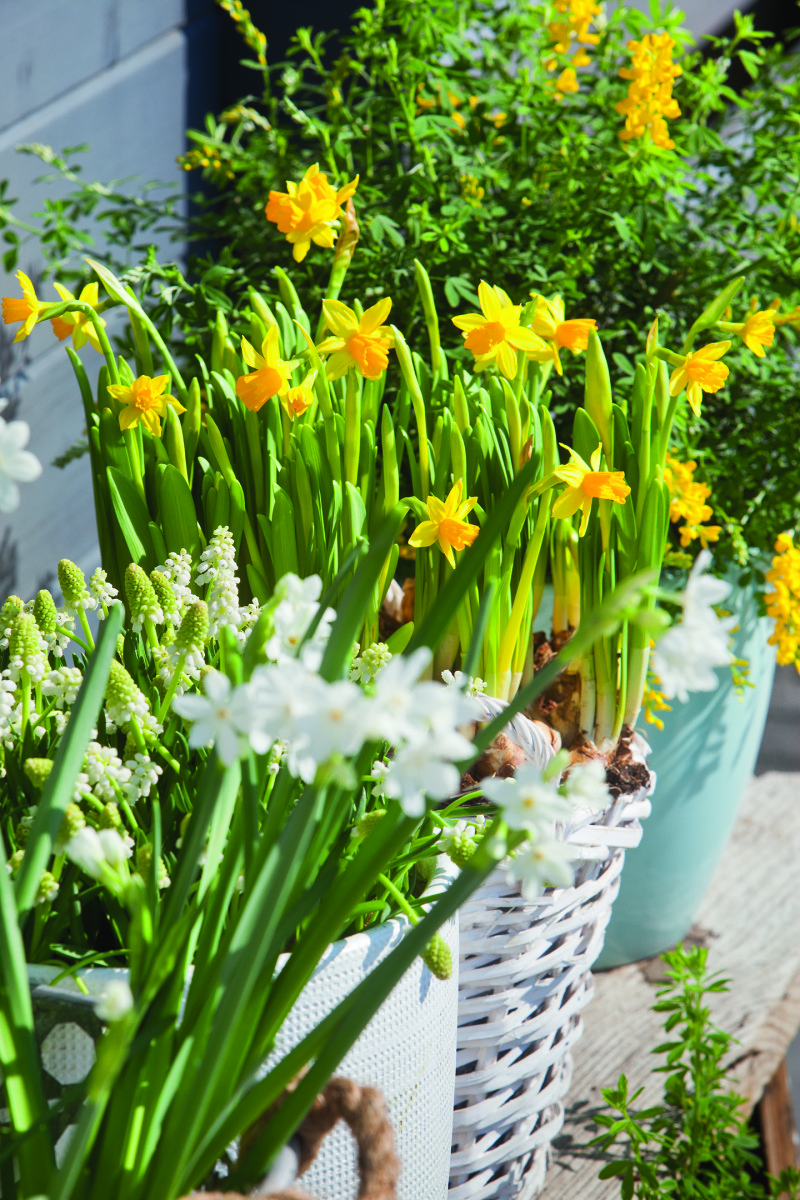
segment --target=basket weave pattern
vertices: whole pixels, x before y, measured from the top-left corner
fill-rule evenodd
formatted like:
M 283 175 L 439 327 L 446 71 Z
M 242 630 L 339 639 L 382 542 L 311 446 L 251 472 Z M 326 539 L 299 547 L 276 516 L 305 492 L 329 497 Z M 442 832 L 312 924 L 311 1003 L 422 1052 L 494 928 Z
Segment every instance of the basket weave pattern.
M 575 846 L 576 873 L 573 887 L 549 889 L 532 901 L 524 900 L 517 885 L 508 885 L 502 864 L 460 910 L 460 949 L 458 1031 L 454 1123 L 448 1200 L 527 1200 L 542 1190 L 550 1144 L 563 1124 L 563 1103 L 572 1075 L 571 1049 L 582 1033 L 581 1010 L 591 998 L 593 985 L 590 967 L 599 955 L 624 861 L 624 849 L 638 844 L 642 832 L 639 820 L 649 814 L 651 788 L 613 802 L 604 812 L 577 811 L 568 826 L 557 829 L 560 838 Z M 509 733 L 541 767 L 552 752 L 530 722 L 517 715 Z

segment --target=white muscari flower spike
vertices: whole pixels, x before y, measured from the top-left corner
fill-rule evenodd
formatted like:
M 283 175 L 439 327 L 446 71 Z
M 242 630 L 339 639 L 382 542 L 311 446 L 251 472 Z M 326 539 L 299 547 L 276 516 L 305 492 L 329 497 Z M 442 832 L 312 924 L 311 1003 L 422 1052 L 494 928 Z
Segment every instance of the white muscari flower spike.
M 111 1024 L 122 1019 L 133 1009 L 134 999 L 130 986 L 123 978 L 110 980 L 105 986 L 95 1006 L 95 1014 L 100 1021 Z
M 201 560 L 196 573 L 195 584 L 198 589 L 209 588 L 207 600 L 209 617 L 209 635 L 216 636 L 224 625 L 239 627 L 239 605 L 237 568 L 232 534 L 226 526 L 220 526 L 214 532 L 201 556 Z
M 126 785 L 125 790 L 129 802 L 134 803 L 140 799 L 148 797 L 152 789 L 157 786 L 159 777 L 163 774 L 163 769 L 146 754 L 137 752 L 132 759 L 126 760 L 125 766 L 129 772 L 129 779 Z
M 20 493 L 19 484 L 31 482 L 39 478 L 42 472 L 42 465 L 34 454 L 25 449 L 30 437 L 30 426 L 24 421 L 7 422 L 0 416 L 0 512 L 9 513 L 18 508 L 20 503 Z M 9 402 L 5 399 L 0 399 L 0 411 L 4 410 Z
M 191 590 L 191 578 L 193 563 L 191 555 L 185 549 L 178 552 L 173 552 L 169 554 L 165 563 L 155 569 L 160 573 L 164 575 L 172 587 L 180 614 L 182 615 L 186 607 L 195 598 Z
M 46 696 L 54 698 L 57 708 L 61 709 L 74 704 L 83 678 L 79 668 L 65 666 L 50 671 L 42 683 L 42 693 Z
M 713 669 L 729 665 L 735 658 L 729 647 L 730 634 L 739 622 L 735 616 L 719 618 L 712 607 L 726 598 L 731 590 L 729 584 L 705 573 L 711 562 L 711 553 L 705 550 L 698 555 L 680 602 L 683 610 L 681 621 L 668 629 L 658 641 L 651 657 L 652 671 L 658 676 L 660 690 L 667 699 L 674 698 L 685 703 L 692 691 L 713 691 L 720 683 Z
M 91 741 L 88 746 L 84 766 L 93 793 L 97 799 L 106 802 L 114 800 L 117 788 L 124 788 L 130 779 L 131 772 L 111 747 L 101 745 L 96 741 Z
M 376 643 L 364 650 L 363 654 L 358 655 L 358 644 L 356 648 L 356 657 L 354 658 L 350 672 L 350 679 L 355 682 L 371 683 L 392 658 L 392 654 L 385 643 Z
M 118 590 L 108 582 L 107 573 L 101 568 L 97 568 L 93 573 L 89 582 L 89 590 L 97 605 L 99 621 L 105 619 L 108 609 L 111 605 L 120 603 L 118 596 Z
M 11 680 L 19 680 L 25 672 L 33 683 L 40 683 L 48 670 L 47 647 L 32 613 L 23 611 L 14 620 L 9 637 L 9 665 L 6 673 Z

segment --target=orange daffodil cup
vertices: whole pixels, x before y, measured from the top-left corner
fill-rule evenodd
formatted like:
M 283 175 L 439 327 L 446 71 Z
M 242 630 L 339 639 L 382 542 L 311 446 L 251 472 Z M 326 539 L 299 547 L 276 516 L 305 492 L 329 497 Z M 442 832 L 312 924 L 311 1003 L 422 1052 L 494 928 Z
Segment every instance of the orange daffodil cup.
M 477 290 L 482 313 L 472 313 L 452 318 L 453 324 L 465 334 L 464 345 L 474 356 L 474 371 L 480 372 L 495 364 L 508 381 L 515 379 L 518 367 L 516 351 L 545 353 L 547 349 L 545 342 L 531 329 L 521 325 L 522 306 L 512 304 L 509 297 L 502 289 L 481 281 Z
M 178 414 L 186 411 L 177 399 L 165 391 L 169 383 L 169 376 L 164 375 L 157 377 L 141 376 L 132 381 L 130 385 L 108 385 L 107 391 L 124 406 L 119 415 L 119 422 L 121 430 L 125 431 L 133 429 L 140 424 L 154 437 L 161 437 L 160 418 L 165 418 L 167 414 L 167 406 L 171 406 Z
M 563 370 L 559 354 L 560 350 L 567 349 L 576 354 L 586 351 L 590 333 L 597 328 L 596 320 L 583 318 L 566 320 L 564 303 L 560 296 L 556 296 L 549 300 L 535 292 L 530 294 L 536 306 L 532 326 L 533 332 L 545 342 L 544 350 L 529 352 L 529 357 L 541 363 L 552 362 L 558 375 L 563 375 Z
M 464 520 L 477 503 L 477 496 L 462 501 L 463 483 L 458 479 L 444 502 L 433 496 L 429 496 L 426 505 L 430 518 L 418 525 L 409 538 L 408 544 L 415 548 L 428 547 L 437 542 L 451 567 L 455 568 L 454 550 L 461 550 L 473 544 L 479 533 L 479 527 Z
M 388 366 L 388 351 L 393 347 L 394 337 L 392 329 L 384 325 L 392 306 L 390 297 L 385 297 L 358 317 L 352 308 L 337 300 L 324 300 L 322 306 L 326 326 L 332 334 L 316 347 L 320 355 L 330 355 L 326 367 L 327 378 L 332 381 L 341 378 L 354 368 L 367 380 L 378 380 Z
M 16 274 L 23 293 L 21 298 L 8 297 L 2 300 L 2 312 L 4 323 L 11 324 L 22 322 L 21 328 L 17 331 L 14 339 L 15 343 L 23 340 L 31 333 L 41 314 L 52 308 L 54 304 L 40 301 L 37 296 L 32 282 L 28 276 L 20 270 Z
M 574 449 L 567 448 L 571 459 L 569 463 L 556 469 L 553 474 L 558 480 L 568 485 L 553 503 L 552 517 L 569 519 L 580 509 L 582 513 L 578 536 L 584 537 L 591 513 L 593 499 L 606 500 L 623 505 L 632 490 L 626 485 L 623 471 L 603 471 L 599 469 L 603 446 L 598 445 L 587 465 Z
M 246 408 L 257 413 L 269 399 L 276 395 L 282 400 L 291 389 L 291 375 L 298 365 L 298 360 L 286 361 L 280 358 L 279 331 L 277 325 L 272 325 L 263 340 L 260 355 L 244 337 L 240 340 L 242 356 L 246 364 L 254 369 L 251 373 L 240 376 L 236 382 L 236 393 Z

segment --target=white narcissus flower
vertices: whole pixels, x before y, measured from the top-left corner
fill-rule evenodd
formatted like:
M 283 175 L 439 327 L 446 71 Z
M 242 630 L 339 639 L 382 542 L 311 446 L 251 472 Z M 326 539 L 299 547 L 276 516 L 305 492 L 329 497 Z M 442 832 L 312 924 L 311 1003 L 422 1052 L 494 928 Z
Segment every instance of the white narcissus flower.
M 415 740 L 402 747 L 391 762 L 383 780 L 383 791 L 386 796 L 398 800 L 407 816 L 420 817 L 425 813 L 426 797 L 433 799 L 444 799 L 456 794 L 460 784 L 460 773 L 452 762 L 470 757 L 473 745 L 453 728 L 449 733 L 442 731 L 423 740 Z
M 359 752 L 364 742 L 364 710 L 368 703 L 359 687 L 353 682 L 345 680 L 327 684 L 319 690 L 315 705 L 297 720 L 298 733 L 303 744 L 318 763 L 327 762 L 335 752 L 350 758 Z
M 252 728 L 254 715 L 251 694 L 247 685 L 242 685 L 232 690 L 230 678 L 215 670 L 209 670 L 203 678 L 204 695 L 194 693 L 175 697 L 172 707 L 177 713 L 191 724 L 189 743 L 190 747 L 215 746 L 218 757 L 224 765 L 229 766 L 237 759 L 245 748 L 244 738 Z
M 279 601 L 273 613 L 273 635 L 266 644 L 265 651 L 268 658 L 279 663 L 299 657 L 309 670 L 318 670 L 336 613 L 332 608 L 325 609 L 313 635 L 303 644 L 303 638 L 319 607 L 318 601 L 323 583 L 318 575 L 302 579 L 289 573 L 281 578 L 275 590 L 274 597 Z
M 8 423 L 0 416 L 0 512 L 11 512 L 18 508 L 20 503 L 20 492 L 18 484 L 35 481 L 42 474 L 42 465 L 33 453 L 24 449 L 30 439 L 30 427 L 25 421 L 12 421 Z M 8 401 L 0 398 L 0 412 L 7 406 Z
M 533 900 L 548 886 L 571 886 L 574 879 L 574 865 L 575 849 L 568 844 L 551 839 L 543 839 L 523 844 L 510 861 L 507 871 L 508 884 L 519 884 L 523 898 Z
M 544 782 L 538 768 L 532 765 L 523 765 L 517 769 L 514 778 L 504 779 L 494 777 L 485 779 L 481 783 L 481 788 L 485 796 L 496 803 L 502 810 L 504 819 L 511 828 L 538 834 L 545 830 L 552 834 L 556 821 L 568 818 L 572 810 L 572 804 L 559 794 L 553 784 Z
M 95 1006 L 95 1013 L 99 1020 L 106 1023 L 111 1023 L 122 1020 L 132 1008 L 134 1003 L 133 995 L 128 983 L 122 979 L 112 979 L 106 985 Z
M 113 871 L 120 867 L 131 855 L 131 850 L 116 831 L 112 829 L 105 829 L 98 831 L 91 826 L 87 825 L 77 831 L 64 848 L 66 856 L 88 875 L 97 880 L 108 878 L 109 868 Z
M 590 759 L 571 768 L 564 785 L 566 797 L 575 808 L 586 808 L 593 813 L 604 811 L 609 805 L 611 798 L 606 779 L 606 767 L 600 759 Z
M 719 682 L 713 668 L 730 665 L 734 658 L 729 646 L 729 635 L 739 622 L 735 616 L 719 618 L 712 608 L 728 596 L 731 586 L 726 582 L 704 573 L 711 561 L 711 553 L 705 550 L 698 557 L 690 574 L 685 591 L 680 599 L 683 609 L 682 620 L 673 626 L 660 638 L 652 655 L 652 669 L 658 677 L 662 694 L 668 699 L 675 697 L 681 702 L 687 702 L 690 692 L 715 690 Z

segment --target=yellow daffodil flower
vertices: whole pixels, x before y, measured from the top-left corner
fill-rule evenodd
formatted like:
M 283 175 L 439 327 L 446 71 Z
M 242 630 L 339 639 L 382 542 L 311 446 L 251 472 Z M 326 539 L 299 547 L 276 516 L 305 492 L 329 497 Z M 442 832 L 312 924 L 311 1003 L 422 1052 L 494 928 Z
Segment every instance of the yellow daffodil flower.
M 359 320 L 354 311 L 340 301 L 334 300 L 323 300 L 323 311 L 326 325 L 333 335 L 325 339 L 317 348 L 319 354 L 331 354 L 326 366 L 327 379 L 334 380 L 340 378 L 355 366 L 365 379 L 377 380 L 388 367 L 388 352 L 393 346 L 394 338 L 390 329 L 383 324 L 391 309 L 392 303 L 390 297 L 386 297 L 364 312 Z
M 279 333 L 277 326 L 271 326 L 262 342 L 260 355 L 244 337 L 241 341 L 242 357 L 248 366 L 255 368 L 253 372 L 239 377 L 236 382 L 236 393 L 247 408 L 254 412 L 258 412 L 268 399 L 275 395 L 282 397 L 289 391 L 291 374 L 298 365 L 297 360 L 285 361 L 280 358 Z
M 42 302 L 37 297 L 32 283 L 29 277 L 20 270 L 17 275 L 23 294 L 23 298 L 2 298 L 2 311 L 4 323 L 10 324 L 20 321 L 24 322 L 17 332 L 13 342 L 22 341 L 30 334 L 40 314 L 48 309 L 54 307 L 52 303 Z
M 179 414 L 186 410 L 176 398 L 165 392 L 169 376 L 163 375 L 158 377 L 141 376 L 135 379 L 130 386 L 120 385 L 109 385 L 107 390 L 116 399 L 125 405 L 119 416 L 120 429 L 125 430 L 134 428 L 141 422 L 153 436 L 160 436 L 161 432 L 160 417 L 166 417 L 167 405 L 172 406 Z
M 670 379 L 670 396 L 677 396 L 686 387 L 688 401 L 695 415 L 700 413 L 703 392 L 716 393 L 724 384 L 729 372 L 726 365 L 717 361 L 730 347 L 730 341 L 722 341 L 706 345 L 699 350 L 684 356 L 682 363 L 673 370 Z
M 562 298 L 557 296 L 549 300 L 535 293 L 530 294 L 536 302 L 536 311 L 531 328 L 546 344 L 544 350 L 531 352 L 528 357 L 540 362 L 552 361 L 558 374 L 563 374 L 559 353 L 560 349 L 568 349 L 574 354 L 586 351 L 590 332 L 597 329 L 596 319 L 577 319 L 565 320 L 565 310 Z
M 479 527 L 471 524 L 464 519 L 477 503 L 477 496 L 462 501 L 462 480 L 458 479 L 444 502 L 433 496 L 429 496 L 426 505 L 430 519 L 421 523 L 413 532 L 408 541 L 409 545 L 415 547 L 427 547 L 438 541 L 441 550 L 452 567 L 456 568 L 453 550 L 461 550 L 473 544 L 479 533 Z
M 74 349 L 81 349 L 88 341 L 97 352 L 103 353 L 94 323 L 82 312 L 67 312 L 60 317 L 50 318 L 53 330 L 58 339 L 62 341 L 71 335 Z M 95 281 L 84 287 L 78 300 L 97 309 L 98 301 L 98 285 Z M 63 301 L 75 301 L 75 296 L 59 283 L 55 282 L 54 286 Z M 103 321 L 101 325 L 105 326 L 107 322 Z
M 287 193 L 271 191 L 265 210 L 267 220 L 275 223 L 293 247 L 293 257 L 298 263 L 304 260 L 312 241 L 320 247 L 331 248 L 334 244 L 334 228 L 342 214 L 342 208 L 355 193 L 359 180 L 358 176 L 336 192 L 328 182 L 327 175 L 314 163 L 299 184 L 287 180 Z
M 553 476 L 569 485 L 553 503 L 552 514 L 554 518 L 570 518 L 579 508 L 583 511 L 578 535 L 583 536 L 586 530 L 594 498 L 610 500 L 623 505 L 631 490 L 625 482 L 623 472 L 599 471 L 602 448 L 599 444 L 591 457 L 589 466 L 573 449 L 566 447 L 572 460 L 569 464 L 558 468 L 553 472 Z
M 468 314 L 451 319 L 458 329 L 466 334 L 464 344 L 475 355 L 474 370 L 478 373 L 495 362 L 504 376 L 509 380 L 513 380 L 517 370 L 516 350 L 522 350 L 529 353 L 546 349 L 544 342 L 533 331 L 520 325 L 521 306 L 512 305 L 508 296 L 503 290 L 480 281 L 478 293 L 482 314 Z
M 291 420 L 302 415 L 313 403 L 314 399 L 313 386 L 318 372 L 312 371 L 306 377 L 301 384 L 290 388 L 284 393 L 279 394 L 280 403 Z
M 769 347 L 773 344 L 777 312 L 772 307 L 765 310 L 752 312 L 744 323 L 719 322 L 719 328 L 727 333 L 733 333 L 741 338 L 749 350 L 759 357 L 765 357 L 765 347 Z

